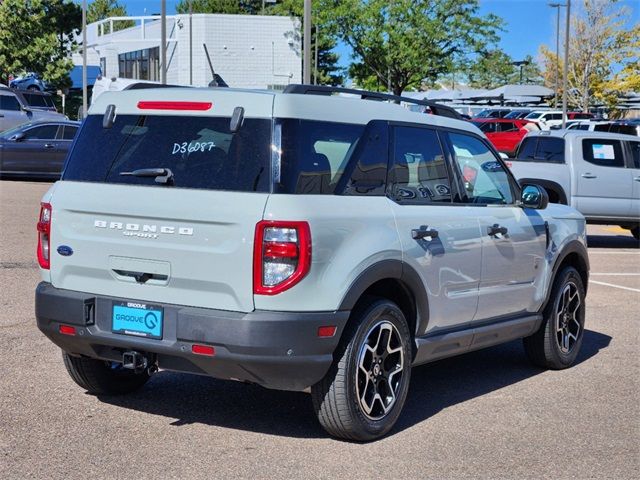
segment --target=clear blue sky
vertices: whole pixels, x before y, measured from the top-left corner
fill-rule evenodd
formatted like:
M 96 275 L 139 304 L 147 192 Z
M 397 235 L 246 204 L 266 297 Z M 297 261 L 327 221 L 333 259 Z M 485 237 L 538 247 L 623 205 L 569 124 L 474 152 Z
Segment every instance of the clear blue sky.
M 543 43 L 555 49 L 556 9 L 548 6 L 551 1 L 543 0 L 480 0 L 480 13 L 484 15 L 492 13 L 502 17 L 505 21 L 505 31 L 501 35 L 500 47 L 515 60 L 519 60 L 528 54 L 536 58 L 539 45 Z M 129 15 L 138 15 L 160 13 L 160 0 L 120 0 L 120 4 L 125 4 Z M 633 11 L 627 23 L 630 25 L 640 20 L 640 0 L 621 0 L 619 5 L 623 5 Z M 341 56 L 340 64 L 345 65 L 349 64 L 349 49 L 341 44 L 337 49 Z M 167 0 L 167 14 L 175 14 L 175 6 L 178 0 Z M 572 9 L 579 6 L 583 1 L 572 0 Z M 559 3 L 567 3 L 563 0 L 552 0 Z M 564 9 L 562 9 L 561 24 L 563 23 Z

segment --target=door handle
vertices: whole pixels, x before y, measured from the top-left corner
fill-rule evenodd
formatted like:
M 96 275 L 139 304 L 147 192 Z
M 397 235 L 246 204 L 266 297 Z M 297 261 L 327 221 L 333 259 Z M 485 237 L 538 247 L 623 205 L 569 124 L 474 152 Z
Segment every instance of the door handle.
M 634 177 L 634 181 L 640 182 L 640 176 L 636 177 Z
M 589 173 L 583 173 L 581 176 L 584 178 L 588 179 L 592 179 L 597 178 L 597 176 L 593 174 Z
M 494 224 L 494 225 L 487 227 L 487 232 L 489 236 L 495 236 L 499 234 L 501 235 L 505 235 L 509 232 L 508 231 L 507 227 L 503 227 L 498 224 Z
M 429 229 L 428 226 L 424 225 L 416 229 L 412 229 L 411 233 L 412 239 L 416 240 L 421 239 L 428 237 L 432 239 L 438 238 L 439 234 L 438 230 L 433 229 Z
M 44 148 L 49 149 L 51 149 L 55 147 L 55 145 L 50 143 L 46 143 L 48 144 L 44 144 Z

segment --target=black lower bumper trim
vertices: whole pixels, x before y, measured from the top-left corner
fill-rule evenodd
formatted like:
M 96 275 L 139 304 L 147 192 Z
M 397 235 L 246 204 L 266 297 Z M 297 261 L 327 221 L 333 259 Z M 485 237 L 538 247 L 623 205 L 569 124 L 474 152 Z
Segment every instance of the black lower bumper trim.
M 122 361 L 122 353 L 131 350 L 156 355 L 159 368 L 255 383 L 270 388 L 285 390 L 302 390 L 322 379 L 332 362 L 334 352 L 350 313 L 346 311 L 320 312 L 287 312 L 257 311 L 246 313 L 161 304 L 164 311 L 163 339 L 157 340 L 113 333 L 111 329 L 112 302 L 133 301 L 137 300 L 102 296 L 54 288 L 51 284 L 43 282 L 36 289 L 36 316 L 38 328 L 59 347 L 71 354 L 111 361 Z M 213 357 L 192 354 L 193 343 L 212 345 L 216 349 Z M 336 325 L 336 334 L 328 339 L 317 337 L 318 327 Z M 60 324 L 76 326 L 76 334 L 71 336 L 60 333 Z

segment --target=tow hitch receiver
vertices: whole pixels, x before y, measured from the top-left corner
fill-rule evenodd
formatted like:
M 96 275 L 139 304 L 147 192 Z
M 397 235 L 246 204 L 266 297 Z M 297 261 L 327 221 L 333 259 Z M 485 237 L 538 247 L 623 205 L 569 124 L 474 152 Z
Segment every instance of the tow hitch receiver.
M 146 356 L 138 352 L 134 351 L 123 352 L 122 363 L 123 368 L 132 370 L 136 373 L 141 373 L 145 371 L 149 366 L 150 362 Z

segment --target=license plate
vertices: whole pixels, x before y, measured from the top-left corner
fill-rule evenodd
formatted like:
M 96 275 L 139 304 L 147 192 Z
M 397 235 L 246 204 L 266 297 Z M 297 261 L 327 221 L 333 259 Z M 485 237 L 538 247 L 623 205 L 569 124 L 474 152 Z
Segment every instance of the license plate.
M 162 339 L 163 321 L 163 311 L 162 307 L 142 303 L 126 302 L 113 303 L 112 318 L 112 331 L 116 333 L 156 339 Z

